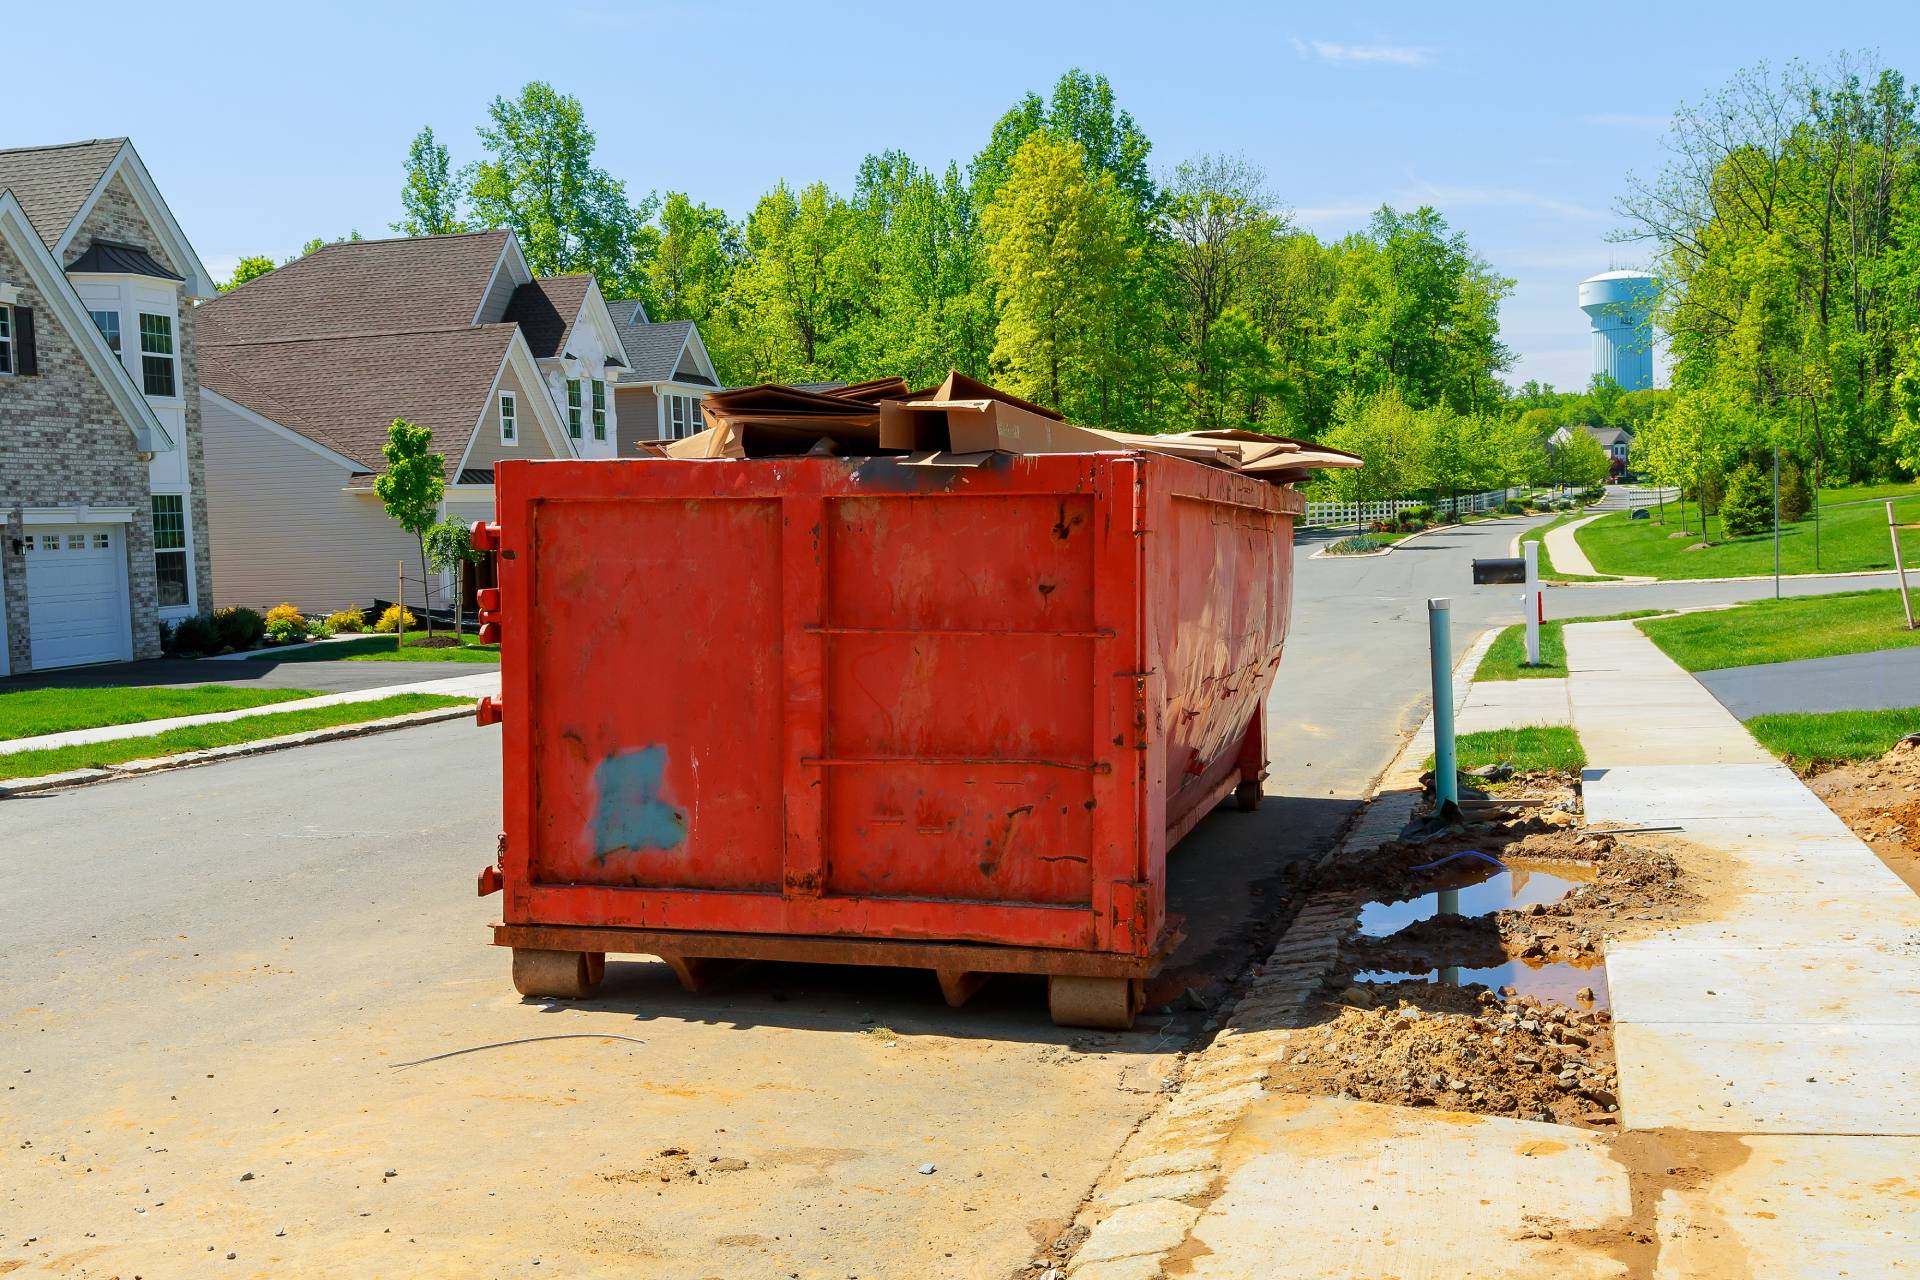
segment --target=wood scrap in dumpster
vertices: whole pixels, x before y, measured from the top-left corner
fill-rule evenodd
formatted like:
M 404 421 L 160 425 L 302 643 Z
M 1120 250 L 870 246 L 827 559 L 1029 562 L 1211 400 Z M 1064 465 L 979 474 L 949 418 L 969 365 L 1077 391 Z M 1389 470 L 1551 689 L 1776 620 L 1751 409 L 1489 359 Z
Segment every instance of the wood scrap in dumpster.
M 709 429 L 664 447 L 667 456 L 683 459 L 736 459 L 830 452 L 843 456 L 1033 454 L 1111 452 L 1118 448 L 1168 454 L 1280 484 L 1304 480 L 1315 470 L 1362 466 L 1358 456 L 1310 442 L 1233 428 L 1144 435 L 1069 424 L 1056 412 L 951 370 L 939 388 L 911 392 L 902 378 L 886 378 L 825 390 L 768 384 L 715 393 L 703 402 Z

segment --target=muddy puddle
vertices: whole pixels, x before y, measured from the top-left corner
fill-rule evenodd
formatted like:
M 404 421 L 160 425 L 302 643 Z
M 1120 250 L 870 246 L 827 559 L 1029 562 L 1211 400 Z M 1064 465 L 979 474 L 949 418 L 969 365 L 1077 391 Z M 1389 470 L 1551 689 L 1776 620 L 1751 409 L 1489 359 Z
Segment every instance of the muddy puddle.
M 1387 937 L 1415 923 L 1439 916 L 1479 918 L 1501 910 L 1516 910 L 1558 903 L 1580 885 L 1593 882 L 1596 873 L 1592 866 L 1560 862 L 1543 864 L 1522 861 L 1500 862 L 1483 855 L 1453 855 L 1431 870 L 1414 869 L 1408 876 L 1417 885 L 1426 879 L 1433 887 L 1412 897 L 1368 902 L 1361 907 L 1357 931 L 1365 937 Z

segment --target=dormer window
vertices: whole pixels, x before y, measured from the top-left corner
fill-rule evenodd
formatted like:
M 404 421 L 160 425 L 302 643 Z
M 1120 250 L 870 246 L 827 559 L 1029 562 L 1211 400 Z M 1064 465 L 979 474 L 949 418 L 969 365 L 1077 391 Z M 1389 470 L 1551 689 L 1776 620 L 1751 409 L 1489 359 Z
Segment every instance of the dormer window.
M 571 439 L 580 441 L 582 434 L 582 411 L 583 407 L 581 383 L 579 379 L 568 379 L 567 383 L 568 411 L 568 433 Z
M 177 396 L 176 364 L 173 340 L 172 317 L 141 312 L 139 318 L 143 385 L 146 395 L 171 398 Z

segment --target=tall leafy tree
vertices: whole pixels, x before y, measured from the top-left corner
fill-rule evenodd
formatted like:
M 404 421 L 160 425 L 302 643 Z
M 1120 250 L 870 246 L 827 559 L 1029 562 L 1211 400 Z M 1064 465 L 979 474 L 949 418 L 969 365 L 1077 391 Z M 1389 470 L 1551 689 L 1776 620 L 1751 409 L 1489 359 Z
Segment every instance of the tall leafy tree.
M 423 128 L 411 142 L 405 164 L 405 176 L 401 198 L 404 214 L 400 221 L 390 224 L 392 230 L 406 236 L 426 236 L 456 233 L 469 229 L 461 213 L 461 192 L 450 169 L 449 149 L 436 141 L 431 126 Z
M 374 490 L 391 518 L 418 541 L 422 576 L 423 598 L 429 638 L 434 633 L 430 609 L 427 536 L 436 521 L 445 489 L 445 458 L 431 451 L 431 430 L 398 418 L 390 424 L 388 441 L 381 448 L 386 467 L 374 480 Z M 405 599 L 397 601 L 404 614 Z
M 273 271 L 276 265 L 271 258 L 262 255 L 244 256 L 237 262 L 232 276 L 225 282 L 216 285 L 220 292 L 227 292 Z
M 488 107 L 488 122 L 477 130 L 487 157 L 463 170 L 474 220 L 480 226 L 512 228 L 535 274 L 591 273 L 611 295 L 623 296 L 643 284 L 636 248 L 645 242 L 639 230 L 653 212 L 649 201 L 637 208 L 629 202 L 625 184 L 594 163 L 596 136 L 587 125 L 580 100 L 534 80 L 511 99 L 496 97 Z
M 1014 156 L 1002 188 L 984 215 L 989 272 L 1002 306 L 993 358 L 1010 390 L 1083 420 L 1099 420 L 1099 393 L 1113 356 L 1100 340 L 1128 254 L 1115 182 L 1109 173 L 1090 174 L 1080 143 L 1040 132 L 1028 138 Z

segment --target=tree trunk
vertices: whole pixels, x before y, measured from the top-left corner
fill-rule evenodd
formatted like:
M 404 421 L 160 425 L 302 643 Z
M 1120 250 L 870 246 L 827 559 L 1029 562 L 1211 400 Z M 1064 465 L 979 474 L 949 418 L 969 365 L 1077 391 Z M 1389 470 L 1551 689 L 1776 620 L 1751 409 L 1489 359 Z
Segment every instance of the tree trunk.
M 433 638 L 433 621 L 431 615 L 431 580 L 429 575 L 423 535 L 419 540 L 421 562 L 423 574 L 423 599 L 427 636 L 428 640 Z M 404 604 L 403 604 L 400 629 L 404 634 Z

